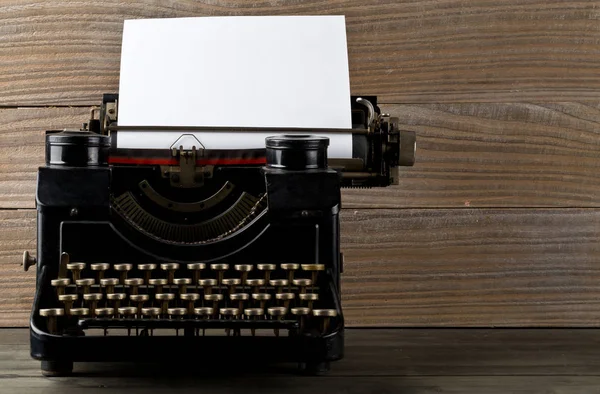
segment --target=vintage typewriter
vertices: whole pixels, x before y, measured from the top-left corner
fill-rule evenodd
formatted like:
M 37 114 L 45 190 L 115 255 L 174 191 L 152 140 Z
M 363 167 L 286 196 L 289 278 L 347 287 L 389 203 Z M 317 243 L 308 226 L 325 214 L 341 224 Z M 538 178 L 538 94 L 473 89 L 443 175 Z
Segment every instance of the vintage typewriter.
M 352 159 L 328 158 L 328 139 L 314 134 L 325 130 L 272 129 L 263 149 L 213 151 L 194 145 L 187 149 L 174 144 L 170 149 L 134 152 L 116 148 L 114 141 L 123 130 L 136 130 L 136 126 L 118 126 L 118 94 L 104 94 L 101 105 L 92 109 L 89 122 L 78 130 L 47 130 L 45 165 L 39 168 L 37 183 L 37 258 L 24 252 L 23 268 L 36 264 L 36 288 L 30 320 L 31 357 L 41 361 L 42 374 L 54 376 L 72 373 L 73 362 L 96 361 L 177 360 L 178 355 L 193 355 L 195 364 L 207 360 L 244 360 L 293 363 L 309 374 L 327 371 L 330 362 L 344 357 L 344 322 L 340 297 L 340 275 L 343 271 L 343 256 L 340 250 L 340 190 L 344 187 L 384 187 L 397 183 L 398 166 L 412 166 L 415 159 L 415 132 L 400 130 L 398 118 L 380 112 L 376 97 L 352 97 L 352 129 L 324 131 L 352 133 Z M 252 129 L 206 129 L 211 131 L 248 132 Z M 181 128 L 182 139 L 192 129 Z

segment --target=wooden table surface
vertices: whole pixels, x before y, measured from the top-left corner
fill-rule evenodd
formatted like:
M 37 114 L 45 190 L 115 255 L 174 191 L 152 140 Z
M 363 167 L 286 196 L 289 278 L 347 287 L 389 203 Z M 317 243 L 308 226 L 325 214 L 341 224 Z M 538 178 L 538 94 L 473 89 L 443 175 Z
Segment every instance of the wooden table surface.
M 143 364 L 113 363 L 75 364 L 75 375 L 67 378 L 44 378 L 39 371 L 39 363 L 29 357 L 28 329 L 1 329 L 0 334 L 0 393 L 80 393 L 84 388 L 86 393 L 107 392 L 133 394 L 138 393 L 189 392 L 226 393 L 247 392 L 276 393 L 323 392 L 334 393 L 405 393 L 409 394 L 432 393 L 600 393 L 600 330 L 588 329 L 348 329 L 347 334 L 346 358 L 333 364 L 329 375 L 319 377 L 298 376 L 289 365 L 251 368 L 250 360 L 243 371 L 217 370 L 198 371 L 169 360 L 167 364 Z

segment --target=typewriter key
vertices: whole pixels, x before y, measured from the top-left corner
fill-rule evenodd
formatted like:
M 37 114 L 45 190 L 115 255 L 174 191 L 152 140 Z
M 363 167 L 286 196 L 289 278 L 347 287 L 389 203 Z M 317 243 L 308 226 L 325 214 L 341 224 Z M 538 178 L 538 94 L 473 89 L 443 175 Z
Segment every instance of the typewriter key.
M 309 308 L 303 307 L 297 307 L 291 309 L 291 313 L 296 316 L 298 317 L 299 323 L 299 329 L 300 331 L 304 331 L 305 322 L 306 316 L 310 315 L 311 310 Z
M 312 280 L 310 279 L 294 279 L 293 282 L 294 285 L 299 287 L 300 289 L 300 293 L 302 294 L 306 293 L 306 288 L 312 285 Z
M 91 315 L 95 315 L 95 312 L 98 301 L 102 300 L 103 298 L 103 294 L 101 293 L 89 293 L 83 295 L 83 299 L 87 302 L 90 312 Z
M 214 314 L 214 309 L 210 307 L 200 307 L 194 309 L 194 314 L 200 318 L 201 319 L 207 319 Z M 202 335 L 205 336 L 206 329 L 202 327 Z M 198 329 L 196 329 L 196 335 L 200 334 L 199 333 Z
M 225 319 L 235 319 L 240 313 L 239 309 L 235 308 L 221 308 L 219 311 L 222 318 Z M 225 331 L 227 336 L 230 336 L 231 332 L 231 328 L 226 328 Z M 234 336 L 238 336 L 239 334 L 239 329 L 235 329 L 237 330 L 234 330 Z
M 270 277 L 271 272 L 275 270 L 277 265 L 273 264 L 257 264 L 257 269 L 261 271 L 264 271 L 265 275 L 264 277 L 265 283 L 265 284 L 269 283 Z
M 82 287 L 82 290 L 83 294 L 91 293 L 90 292 L 90 287 L 95 284 L 95 279 L 91 278 L 82 278 L 84 279 L 80 279 L 76 280 L 76 286 L 81 287 Z
M 265 315 L 264 314 L 264 309 L 258 308 L 249 308 L 244 310 L 244 314 L 251 320 L 259 320 L 261 316 Z M 251 335 L 255 337 L 256 329 L 257 328 L 252 327 L 251 330 Z
M 72 308 L 71 311 L 70 310 L 72 316 L 88 316 L 89 314 L 89 309 L 87 308 Z
M 64 310 L 60 308 L 52 308 L 48 309 L 40 309 L 39 315 L 47 318 L 47 328 L 49 333 L 53 334 L 57 334 L 57 317 L 64 316 Z
M 154 286 L 155 291 L 155 295 L 156 294 L 162 293 L 163 289 L 163 286 L 167 285 L 167 279 L 161 278 L 157 279 L 150 279 L 149 282 L 150 285 Z
M 268 313 L 272 318 L 274 320 L 283 320 L 283 319 L 287 313 L 287 308 L 283 307 L 270 307 L 272 308 L 268 308 Z M 275 328 L 274 330 L 275 336 L 279 337 L 279 328 Z
M 238 308 L 241 314 L 243 310 L 244 306 L 244 301 L 246 301 L 250 299 L 249 294 L 243 293 L 231 293 L 229 298 L 233 301 L 238 301 L 239 303 L 239 307 Z
M 291 302 L 295 297 L 295 293 L 278 293 L 275 295 L 277 300 L 279 300 L 283 301 L 283 308 L 288 309 Z
M 180 268 L 178 263 L 162 263 L 160 266 L 162 270 L 164 270 L 168 272 L 167 280 L 169 285 L 173 284 L 174 275 L 176 270 Z
M 319 272 L 325 270 L 325 265 L 323 264 L 303 264 L 302 266 L 301 264 L 302 270 L 311 272 L 311 276 L 313 288 L 314 290 L 314 287 L 317 283 L 317 277 Z
M 281 293 L 283 292 L 283 288 L 288 285 L 288 281 L 285 279 L 274 279 L 269 281 L 270 285 L 276 287 L 276 291 L 277 293 Z
M 260 303 L 260 308 L 264 310 L 266 305 L 266 302 L 271 299 L 271 294 L 265 293 L 254 293 L 253 295 L 252 293 L 252 298 Z
M 192 271 L 192 282 L 194 285 L 197 284 L 200 278 L 201 270 L 203 270 L 206 268 L 206 264 L 202 263 L 188 263 L 187 266 L 188 270 Z
M 115 264 L 114 266 L 114 270 L 119 272 L 120 278 L 120 283 L 121 285 L 125 285 L 125 281 L 127 277 L 128 272 L 132 269 L 132 264 L 124 263 L 122 264 Z
M 213 303 L 213 308 L 215 315 L 218 311 L 218 303 L 223 300 L 223 295 L 221 294 L 205 294 L 204 296 L 204 300 Z
M 100 280 L 104 278 L 105 271 L 109 269 L 110 268 L 110 264 L 106 263 L 96 263 L 90 265 L 90 269 L 97 272 L 96 277 L 97 281 L 100 282 Z
M 291 286 L 293 282 L 294 276 L 294 271 L 299 269 L 299 264 L 291 263 L 284 263 L 280 265 L 280 266 L 282 270 L 287 271 L 287 275 L 288 285 L 289 286 L 288 291 L 291 291 Z
M 212 288 L 217 285 L 217 280 L 215 279 L 201 279 L 198 281 L 198 285 L 202 286 L 204 291 L 204 295 L 208 295 L 212 294 Z
M 240 264 L 234 266 L 234 269 L 241 272 L 241 282 L 243 286 L 246 286 L 247 276 L 248 278 L 248 273 L 253 270 L 253 265 L 249 264 Z
M 138 264 L 137 269 L 143 272 L 144 272 L 144 280 L 146 284 L 146 285 L 150 285 L 150 281 L 152 274 L 152 270 L 156 269 L 156 264 Z
M 142 315 L 145 316 L 153 318 L 159 316 L 161 311 L 160 308 L 154 307 L 145 307 L 147 308 L 142 308 L 141 311 Z
M 138 294 L 138 287 L 142 285 L 143 285 L 144 281 L 142 278 L 130 278 L 125 280 L 124 284 L 130 287 L 130 295 L 134 295 Z
M 191 279 L 189 278 L 176 278 L 174 279 L 173 280 L 173 284 L 179 286 L 179 294 L 185 294 L 187 290 L 187 285 L 191 284 Z
M 246 282 L 246 284 L 252 288 L 252 293 L 259 293 L 260 289 L 260 287 L 264 285 L 265 281 L 262 279 L 247 279 Z
M 119 315 L 119 316 L 126 319 L 135 317 L 137 314 L 137 308 L 135 307 L 121 307 L 117 310 Z M 132 335 L 131 334 L 131 327 L 129 326 L 128 325 L 127 330 L 128 336 Z M 136 333 L 137 331 L 137 326 L 136 328 Z
M 59 296 L 58 297 L 59 301 L 61 301 L 64 305 L 64 309 L 65 315 L 69 316 L 74 302 L 78 300 L 78 294 L 64 294 Z
M 236 286 L 240 284 L 241 282 L 241 280 L 236 278 L 226 278 L 222 280 L 222 284 L 226 286 L 229 286 L 229 292 L 230 294 L 235 293 L 236 290 Z
M 318 300 L 319 298 L 317 293 L 307 293 L 303 294 L 299 294 L 299 300 L 304 301 L 309 309 L 312 309 L 313 303 L 313 302 Z
M 66 265 L 67 269 L 71 271 L 72 272 L 72 276 L 73 282 L 74 282 L 79 279 L 80 279 L 80 274 L 82 270 L 86 268 L 86 263 L 80 262 L 76 262 L 74 263 L 70 263 Z
M 110 307 L 107 307 L 103 308 L 97 308 L 93 311 L 93 315 L 97 316 L 98 317 L 112 317 L 114 314 L 115 309 Z
M 70 279 L 68 278 L 61 278 L 59 279 L 55 279 L 51 280 L 51 285 L 56 288 L 57 296 L 59 296 L 63 294 L 65 294 L 65 289 L 70 283 Z
M 143 304 L 149 300 L 149 295 L 147 294 L 136 294 L 134 295 L 130 295 L 130 301 L 137 304 L 136 306 L 138 310 L 138 317 L 141 317 L 142 312 L 144 308 L 143 309 Z
M 157 301 L 160 301 L 161 305 L 161 315 L 166 316 L 169 302 L 170 301 L 175 299 L 175 294 L 173 293 L 156 293 L 155 297 Z
M 103 278 L 105 279 L 101 279 L 100 283 L 104 288 L 105 286 L 106 292 L 107 294 L 114 293 L 115 286 L 119 283 L 119 279 L 113 278 Z
M 210 266 L 212 270 L 217 271 L 217 285 L 220 287 L 223 279 L 224 271 L 228 270 L 229 268 L 229 264 L 211 264 L 211 266 Z
M 196 293 L 187 293 L 183 294 L 180 294 L 180 299 L 183 301 L 187 302 L 187 307 L 188 305 L 187 312 L 190 317 L 194 314 L 194 304 L 199 298 L 200 300 L 200 295 Z
M 112 303 L 112 307 L 117 311 L 120 306 L 121 301 L 126 299 L 127 295 L 124 293 L 110 293 L 106 295 L 106 299 Z
M 329 326 L 330 318 L 333 317 L 337 316 L 337 311 L 334 309 L 316 309 L 312 311 L 314 317 L 321 317 L 323 318 L 322 333 L 326 334 L 329 328 Z
M 170 318 L 170 319 L 174 320 L 175 319 L 181 319 L 186 315 L 187 311 L 185 308 L 169 308 L 168 310 L 168 314 Z M 179 336 L 179 328 L 176 328 L 176 336 Z

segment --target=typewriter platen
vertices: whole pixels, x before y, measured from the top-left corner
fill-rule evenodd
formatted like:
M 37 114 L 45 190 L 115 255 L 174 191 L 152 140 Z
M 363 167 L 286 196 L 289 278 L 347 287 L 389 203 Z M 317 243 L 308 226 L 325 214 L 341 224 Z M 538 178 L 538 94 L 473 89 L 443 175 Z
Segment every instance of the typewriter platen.
M 240 151 L 209 151 L 199 144 L 185 150 L 182 145 L 159 151 L 135 152 L 117 149 L 114 142 L 120 130 L 127 129 L 118 125 L 118 95 L 105 93 L 101 105 L 92 111 L 90 122 L 77 131 L 53 130 L 46 133 L 46 165 L 39 168 L 37 191 L 37 259 L 25 251 L 23 262 L 24 270 L 36 264 L 36 289 L 30 321 L 31 357 L 42 361 L 42 373 L 55 376 L 71 373 L 75 361 L 175 360 L 178 353 L 211 362 L 235 359 L 272 362 L 295 362 L 304 370 L 315 374 L 328 369 L 330 362 L 343 358 L 344 322 L 341 303 L 340 275 L 343 271 L 339 221 L 341 187 L 384 187 L 397 183 L 397 167 L 413 165 L 415 158 L 415 134 L 398 128 L 398 119 L 381 113 L 375 97 L 352 97 L 353 130 L 327 130 L 331 132 L 352 132 L 353 159 L 327 158 L 328 138 L 311 136 L 311 130 L 271 130 L 275 136 L 265 140 L 265 149 Z

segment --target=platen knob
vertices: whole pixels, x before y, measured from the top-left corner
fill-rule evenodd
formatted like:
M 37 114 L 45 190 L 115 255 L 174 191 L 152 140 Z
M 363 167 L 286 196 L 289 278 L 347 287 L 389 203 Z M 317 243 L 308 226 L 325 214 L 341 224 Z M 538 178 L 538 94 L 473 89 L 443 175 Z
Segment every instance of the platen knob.
M 21 264 L 23 267 L 24 271 L 28 271 L 29 268 L 37 263 L 37 261 L 36 257 L 31 256 L 29 252 L 28 251 L 24 251 L 23 255 L 23 259 Z

